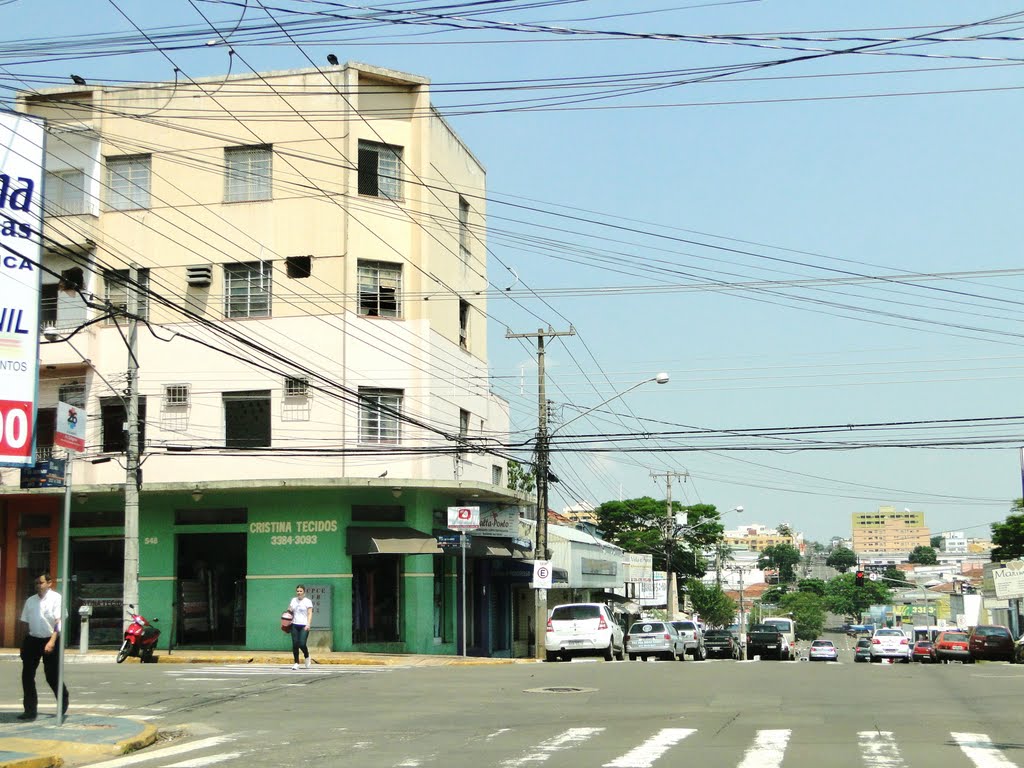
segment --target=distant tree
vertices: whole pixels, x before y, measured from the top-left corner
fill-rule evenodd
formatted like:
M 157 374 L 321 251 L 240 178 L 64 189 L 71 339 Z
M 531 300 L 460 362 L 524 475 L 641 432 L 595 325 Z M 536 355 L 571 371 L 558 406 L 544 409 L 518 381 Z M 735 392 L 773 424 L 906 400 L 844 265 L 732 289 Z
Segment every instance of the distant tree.
M 996 562 L 1002 562 L 1017 559 L 1024 557 L 1024 514 L 1010 514 L 1003 523 L 996 523 L 992 525 L 992 541 L 995 546 L 991 553 L 991 561 Z M 1024 508 L 1024 500 L 1018 499 L 1014 503 L 1014 508 L 1018 510 Z
M 799 591 L 789 593 L 783 596 L 779 604 L 782 612 L 792 614 L 793 619 L 796 623 L 797 639 L 806 640 L 813 640 L 820 636 L 824 627 L 826 614 L 824 598 L 811 592 L 803 592 Z
M 822 598 L 825 594 L 826 584 L 824 580 L 816 578 L 805 578 L 798 583 L 797 588 L 799 592 L 807 592 L 815 594 Z
M 787 586 L 783 585 L 778 587 L 772 587 L 766 590 L 761 594 L 760 601 L 762 605 L 776 605 L 780 604 L 782 597 L 789 591 Z
M 826 565 L 844 574 L 848 570 L 856 565 L 858 561 L 856 554 L 848 548 L 841 546 L 837 546 L 831 552 L 826 560 Z
M 885 582 L 866 580 L 861 587 L 856 586 L 855 575 L 851 573 L 837 576 L 829 580 L 826 585 L 825 604 L 828 610 L 846 617 L 853 623 L 859 622 L 861 615 L 872 605 L 889 603 L 890 591 Z
M 720 586 L 716 585 L 706 586 L 698 579 L 690 578 L 686 583 L 688 592 L 693 606 L 707 626 L 714 627 L 725 627 L 733 622 L 737 614 L 737 603 L 727 596 Z
M 508 461 L 508 485 L 509 489 L 526 493 L 532 493 L 536 488 L 536 480 L 535 469 L 532 467 L 528 467 L 513 460 Z
M 776 530 L 779 535 L 788 539 L 792 540 L 794 537 L 794 533 L 792 527 L 786 523 L 782 523 L 777 526 Z
M 892 566 L 888 566 L 885 570 L 882 575 L 884 581 L 886 586 L 892 589 L 900 589 L 912 586 L 912 584 L 908 581 L 906 573 Z
M 930 538 L 930 546 L 935 549 L 941 549 L 943 537 L 941 535 L 937 535 Z
M 924 565 L 934 565 L 938 563 L 938 559 L 935 551 L 932 547 L 924 545 L 919 545 L 909 554 L 908 559 L 909 563 Z
M 796 567 L 802 558 L 798 549 L 790 544 L 778 544 L 767 547 L 761 551 L 758 563 L 758 569 L 772 568 L 778 570 L 780 583 L 792 583 L 796 578 Z

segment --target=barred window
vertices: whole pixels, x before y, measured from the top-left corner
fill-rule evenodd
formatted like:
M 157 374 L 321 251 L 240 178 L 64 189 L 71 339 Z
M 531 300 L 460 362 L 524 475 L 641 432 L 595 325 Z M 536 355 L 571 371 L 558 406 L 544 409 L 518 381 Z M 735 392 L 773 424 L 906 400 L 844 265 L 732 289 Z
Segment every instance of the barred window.
M 358 194 L 387 198 L 398 201 L 402 200 L 402 179 L 401 168 L 403 151 L 401 147 L 374 142 L 360 140 L 358 144 Z
M 75 381 L 59 385 L 58 391 L 58 401 L 80 408 L 85 408 L 85 384 L 79 381 Z
M 85 173 L 80 168 L 46 173 L 46 192 L 44 204 L 44 212 L 48 215 L 56 216 L 88 213 L 85 188 Z
M 126 313 L 128 309 L 128 292 L 129 270 L 107 270 L 104 274 L 105 297 L 107 304 Z M 138 313 L 138 318 L 144 320 L 149 319 L 149 292 L 150 272 L 149 268 L 139 268 L 137 272 L 137 283 L 136 290 Z
M 358 272 L 359 314 L 363 316 L 400 318 L 402 313 L 401 298 L 402 267 L 398 264 L 359 260 L 357 268 Z
M 164 405 L 167 407 L 181 407 L 190 405 L 190 384 L 171 384 L 164 387 Z
M 225 265 L 225 316 L 231 318 L 271 317 L 272 271 L 270 261 Z
M 305 377 L 286 377 L 284 381 L 284 391 L 285 397 L 307 397 L 309 393 L 309 379 Z
M 400 420 L 403 398 L 403 390 L 369 388 L 359 387 L 360 406 L 359 427 L 359 440 L 364 443 L 395 444 L 400 443 Z
M 150 207 L 151 163 L 151 155 L 146 154 L 107 158 L 107 205 L 112 210 L 121 210 L 144 209 Z
M 225 149 L 225 202 L 233 202 L 267 200 L 271 199 L 272 173 L 272 150 L 270 146 L 250 146 L 246 147 L 230 147 Z

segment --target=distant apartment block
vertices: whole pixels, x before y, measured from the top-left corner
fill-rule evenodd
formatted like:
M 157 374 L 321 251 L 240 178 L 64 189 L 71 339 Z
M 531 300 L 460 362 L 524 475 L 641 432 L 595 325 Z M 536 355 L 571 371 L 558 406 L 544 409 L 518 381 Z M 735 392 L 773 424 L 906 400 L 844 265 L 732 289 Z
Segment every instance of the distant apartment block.
M 930 531 L 925 525 L 924 512 L 911 512 L 908 508 L 900 511 L 891 506 L 881 506 L 876 512 L 860 512 L 852 514 L 852 533 L 853 549 L 857 554 L 878 553 L 889 553 L 907 555 L 918 545 L 930 545 Z
M 941 548 L 943 552 L 951 554 L 968 554 L 968 540 L 964 531 L 946 531 L 941 534 Z
M 778 529 L 759 524 L 751 524 L 735 529 L 724 531 L 723 536 L 725 544 L 734 549 L 755 551 L 759 552 L 770 546 L 781 544 L 790 544 L 797 547 L 803 553 L 805 545 L 803 534 L 795 532 L 791 534 L 782 533 Z

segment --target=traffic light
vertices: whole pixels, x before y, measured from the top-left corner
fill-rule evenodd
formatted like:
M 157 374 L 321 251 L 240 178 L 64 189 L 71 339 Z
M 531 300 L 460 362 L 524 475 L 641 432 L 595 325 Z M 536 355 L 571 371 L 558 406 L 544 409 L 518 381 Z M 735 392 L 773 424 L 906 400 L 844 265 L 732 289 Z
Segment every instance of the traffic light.
M 857 570 L 855 577 L 856 581 L 855 582 L 857 587 L 863 587 L 864 583 L 865 574 L 863 570 Z

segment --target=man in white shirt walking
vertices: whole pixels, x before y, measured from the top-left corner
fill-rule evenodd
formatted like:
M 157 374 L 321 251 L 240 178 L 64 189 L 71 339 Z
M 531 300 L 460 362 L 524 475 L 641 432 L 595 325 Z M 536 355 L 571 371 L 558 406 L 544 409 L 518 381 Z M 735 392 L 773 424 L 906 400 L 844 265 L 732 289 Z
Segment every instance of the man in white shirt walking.
M 34 720 L 37 716 L 38 699 L 35 678 L 39 662 L 43 662 L 45 678 L 56 698 L 59 672 L 59 636 L 62 626 L 63 613 L 61 596 L 51 589 L 52 581 L 49 573 L 43 573 L 34 581 L 37 593 L 26 600 L 20 620 L 28 624 L 28 630 L 23 641 L 20 655 L 23 662 L 22 679 L 24 712 L 18 716 L 18 720 Z M 68 689 L 63 686 L 63 713 L 67 712 L 69 701 Z

